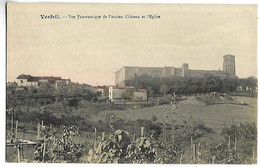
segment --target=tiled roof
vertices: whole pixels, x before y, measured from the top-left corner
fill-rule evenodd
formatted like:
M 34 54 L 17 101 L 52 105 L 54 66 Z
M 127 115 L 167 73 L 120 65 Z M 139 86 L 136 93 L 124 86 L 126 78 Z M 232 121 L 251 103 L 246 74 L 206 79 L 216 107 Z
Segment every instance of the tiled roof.
M 40 79 L 48 79 L 46 80 L 50 79 L 61 80 L 61 77 L 57 77 L 49 76 L 34 76 Z
M 61 80 L 61 77 L 45 76 L 38 76 L 34 78 L 38 78 L 38 80 L 48 80 L 50 83 L 55 84 L 56 80 Z
M 137 89 L 138 92 L 147 92 L 147 90 L 145 89 Z
M 117 88 L 124 89 L 134 89 L 134 87 L 130 86 L 120 86 Z
M 29 75 L 22 74 L 20 75 L 15 79 L 28 79 L 32 77 L 33 76 Z
M 28 79 L 27 82 L 38 82 L 39 78 L 37 77 L 32 77 Z
M 107 87 L 108 86 L 103 85 L 105 86 L 101 86 L 97 85 L 99 86 L 92 86 L 92 88 L 97 89 L 103 89 Z

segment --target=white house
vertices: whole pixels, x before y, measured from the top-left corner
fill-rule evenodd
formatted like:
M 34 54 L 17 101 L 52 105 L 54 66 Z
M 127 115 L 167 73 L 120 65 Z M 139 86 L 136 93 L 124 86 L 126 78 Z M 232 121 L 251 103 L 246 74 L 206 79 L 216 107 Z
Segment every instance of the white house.
M 112 102 L 117 102 L 134 101 L 147 101 L 147 90 L 143 89 L 135 89 L 134 87 L 130 86 L 110 86 L 109 89 L 109 100 Z
M 21 74 L 23 75 L 20 75 L 16 78 L 17 86 L 27 86 L 25 87 L 34 86 L 38 86 L 38 81 L 31 77 L 33 76 L 29 75 Z
M 64 87 L 70 85 L 68 84 L 72 83 L 70 79 L 59 79 L 61 80 L 56 80 L 55 83 L 56 88 Z
M 114 86 L 110 86 L 109 89 L 109 100 L 112 102 L 121 102 L 125 101 L 124 95 L 125 96 L 127 92 L 131 92 L 134 88 L 135 87 L 127 86 L 122 86 L 120 87 L 116 86 L 118 87 Z
M 42 83 L 43 83 L 47 82 L 56 86 L 56 88 L 58 84 L 61 84 L 65 82 L 67 83 L 71 80 L 69 79 L 61 79 L 61 77 L 45 76 L 34 76 L 22 74 L 20 75 L 16 78 L 17 86 L 19 87 L 23 86 L 27 87 L 32 86 L 37 87 Z
M 136 101 L 147 101 L 147 90 L 145 89 L 138 89 L 134 91 L 133 94 L 133 100 Z

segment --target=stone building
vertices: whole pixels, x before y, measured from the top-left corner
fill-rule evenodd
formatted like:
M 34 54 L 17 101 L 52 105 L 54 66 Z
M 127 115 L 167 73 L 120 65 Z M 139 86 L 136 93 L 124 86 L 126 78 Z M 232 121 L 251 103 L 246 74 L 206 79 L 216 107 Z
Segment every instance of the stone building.
M 147 101 L 147 90 L 145 89 L 137 89 L 131 86 L 110 86 L 109 89 L 109 100 L 114 103 L 120 102 L 119 103 L 130 101 L 133 102 L 142 102 Z
M 149 76 L 168 77 L 202 77 L 206 75 L 207 74 L 212 74 L 215 76 L 222 78 L 222 79 L 232 77 L 236 77 L 235 60 L 235 56 L 233 55 L 225 55 L 223 58 L 223 70 L 199 70 L 189 69 L 189 65 L 185 63 L 183 64 L 181 68 L 169 67 L 144 67 L 130 66 L 126 66 L 115 72 L 115 84 L 119 86 L 125 86 L 125 81 L 133 78 L 136 76 L 144 74 L 148 74 Z
M 236 75 L 235 60 L 235 56 L 233 55 L 225 55 L 223 58 L 223 71 L 231 74 Z
M 70 79 L 62 79 L 61 77 L 47 76 L 34 76 L 22 74 L 16 78 L 16 82 L 18 87 L 31 87 L 29 86 L 37 87 L 42 83 L 49 83 L 57 88 L 66 85 L 67 85 L 72 82 L 71 81 Z

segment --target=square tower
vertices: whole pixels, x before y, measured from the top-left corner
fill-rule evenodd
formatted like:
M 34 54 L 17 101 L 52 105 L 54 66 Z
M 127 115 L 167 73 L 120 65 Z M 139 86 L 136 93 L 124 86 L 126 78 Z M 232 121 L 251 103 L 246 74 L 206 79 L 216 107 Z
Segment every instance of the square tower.
M 235 60 L 235 56 L 233 55 L 225 55 L 223 58 L 223 71 L 231 74 L 236 75 Z

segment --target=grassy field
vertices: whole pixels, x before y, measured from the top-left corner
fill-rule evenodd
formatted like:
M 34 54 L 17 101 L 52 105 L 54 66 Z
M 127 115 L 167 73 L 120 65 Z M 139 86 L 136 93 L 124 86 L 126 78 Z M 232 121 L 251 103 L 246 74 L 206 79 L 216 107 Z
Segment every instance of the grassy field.
M 257 121 L 257 98 L 243 97 L 236 96 L 238 97 L 233 97 L 235 100 L 247 103 L 248 105 L 227 104 L 209 105 L 205 105 L 204 103 L 197 101 L 194 97 L 190 97 L 186 100 L 178 102 L 176 111 L 175 118 L 178 124 L 182 124 L 184 120 L 189 120 L 190 117 L 195 118 L 204 122 L 207 127 L 212 128 L 215 132 L 219 132 L 222 128 L 224 124 L 228 126 L 230 125 L 232 121 L 237 122 L 245 123 L 246 122 Z M 163 107 L 167 108 L 169 115 L 169 120 L 171 120 L 174 116 L 171 110 L 171 105 L 169 104 L 167 105 L 163 105 L 141 108 L 136 108 L 124 110 L 105 110 L 101 112 L 97 115 L 93 115 L 90 120 L 96 121 L 101 120 L 105 120 L 107 114 L 112 113 L 116 115 L 116 116 L 125 120 L 150 119 L 155 115 L 158 118 L 157 121 L 162 122 L 165 120 L 162 114 Z
M 96 115 L 91 115 L 91 120 L 97 122 L 100 120 L 104 121 L 106 119 L 106 115 L 111 113 L 115 114 L 118 118 L 122 118 L 124 120 L 131 120 L 144 119 L 151 120 L 153 116 L 156 116 L 158 122 L 164 122 L 164 118 L 162 112 L 164 107 L 168 112 L 169 117 L 169 121 L 172 121 L 174 117 L 178 124 L 183 124 L 183 120 L 188 120 L 192 117 L 204 122 L 206 127 L 212 128 L 215 132 L 219 132 L 222 128 L 224 124 L 228 126 L 230 125 L 232 121 L 239 123 L 239 122 L 244 123 L 258 120 L 257 119 L 257 99 L 248 97 L 238 97 L 232 97 L 237 101 L 243 101 L 249 105 L 226 104 L 210 105 L 205 105 L 204 103 L 200 102 L 193 97 L 189 97 L 185 100 L 181 101 L 176 104 L 177 109 L 175 110 L 176 114 L 173 114 L 170 104 L 164 105 L 160 105 L 149 107 L 139 108 L 135 108 L 124 110 L 105 110 L 100 112 Z M 80 136 L 76 136 L 74 140 L 75 143 L 81 144 L 85 142 L 89 143 L 93 142 L 93 132 L 84 132 L 80 131 Z M 6 158 L 6 162 L 17 162 L 17 150 L 12 147 L 7 147 Z M 18 132 L 18 137 L 26 139 L 36 141 L 36 131 L 32 132 L 25 132 L 27 133 Z M 32 156 L 34 151 L 35 151 L 33 146 L 24 147 L 23 158 L 33 160 Z M 56 134 L 61 138 L 61 131 Z M 101 132 L 98 132 L 98 136 L 101 136 Z M 186 163 L 191 163 L 187 161 Z M 190 158 L 186 158 L 187 160 Z

